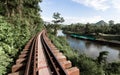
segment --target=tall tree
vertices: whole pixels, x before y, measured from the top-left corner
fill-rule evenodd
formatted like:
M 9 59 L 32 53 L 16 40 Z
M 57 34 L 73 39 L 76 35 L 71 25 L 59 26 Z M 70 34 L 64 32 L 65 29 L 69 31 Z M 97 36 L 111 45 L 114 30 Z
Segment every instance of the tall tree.
M 54 23 L 54 34 L 56 35 L 57 34 L 57 30 L 58 30 L 60 26 L 59 27 L 60 24 L 58 23 L 61 23 L 65 21 L 63 17 L 60 16 L 60 13 L 56 12 L 57 13 L 53 13 L 53 18 L 55 19 L 51 21 Z
M 88 22 L 85 26 L 85 31 L 84 29 L 85 33 L 86 34 L 90 33 L 90 24 Z
M 30 39 L 31 36 L 36 34 L 36 32 L 40 31 L 43 27 L 41 26 L 43 26 L 42 22 L 43 23 L 41 18 L 40 17 L 40 8 L 39 3 L 42 1 L 40 0 L 0 0 L 0 75 L 8 75 L 5 73 L 10 72 L 11 67 L 13 62 L 14 62 L 13 59 L 15 59 L 18 53 L 29 39 Z M 7 60 L 4 60 L 5 59 Z
M 109 25 L 112 25 L 110 26 L 114 25 L 114 21 L 112 20 L 110 20 L 109 23 Z

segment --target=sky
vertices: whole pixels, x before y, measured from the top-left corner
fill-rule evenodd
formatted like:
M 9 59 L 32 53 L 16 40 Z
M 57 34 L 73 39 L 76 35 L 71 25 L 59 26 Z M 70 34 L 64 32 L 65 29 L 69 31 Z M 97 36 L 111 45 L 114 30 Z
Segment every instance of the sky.
M 59 12 L 61 15 L 65 20 L 66 21 L 62 24 L 80 23 L 95 23 L 101 20 L 105 20 L 103 21 L 108 22 L 110 20 L 114 20 L 116 24 L 117 23 L 120 23 L 120 0 L 43 0 L 42 3 L 39 4 L 42 11 L 41 14 L 41 16 L 44 21 L 50 22 L 54 19 L 52 17 L 54 12 Z

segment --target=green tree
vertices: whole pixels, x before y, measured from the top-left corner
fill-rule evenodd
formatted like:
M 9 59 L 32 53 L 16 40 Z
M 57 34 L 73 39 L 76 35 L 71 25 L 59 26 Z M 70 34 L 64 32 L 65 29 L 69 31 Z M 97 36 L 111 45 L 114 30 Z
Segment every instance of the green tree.
M 60 28 L 60 24 L 58 23 L 61 23 L 65 21 L 63 17 L 60 16 L 60 13 L 56 12 L 58 13 L 53 13 L 53 18 L 55 19 L 51 21 L 53 22 L 55 26 L 54 27 L 54 34 L 56 35 L 57 34 L 57 30 Z
M 99 64 L 106 63 L 107 56 L 109 52 L 107 51 L 102 51 L 101 53 L 100 51 L 98 58 L 97 56 L 97 60 Z
M 113 63 L 109 63 L 106 69 L 106 75 L 119 75 L 120 73 L 120 62 L 111 62 Z
M 0 0 L 0 75 L 6 75 L 6 73 L 10 72 L 10 70 L 12 65 L 19 53 L 22 49 L 27 41 L 34 35 L 43 28 L 43 23 L 41 18 L 40 17 L 40 6 L 38 4 L 42 1 L 40 0 Z M 7 60 L 4 60 L 5 59 Z
M 90 32 L 90 24 L 88 22 L 85 27 L 85 31 L 84 29 L 85 33 L 85 34 L 89 34 Z
M 110 26 L 114 25 L 114 21 L 112 20 L 110 20 L 109 23 L 109 25 L 112 25 Z

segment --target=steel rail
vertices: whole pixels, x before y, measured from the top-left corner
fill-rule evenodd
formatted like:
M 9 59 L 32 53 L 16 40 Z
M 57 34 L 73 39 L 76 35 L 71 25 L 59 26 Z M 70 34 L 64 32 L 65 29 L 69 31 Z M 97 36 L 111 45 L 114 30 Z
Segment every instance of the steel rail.
M 47 43 L 47 42 L 44 37 L 45 37 L 45 32 L 44 32 L 41 37 L 42 45 L 43 43 L 43 49 L 44 47 L 46 57 L 48 61 L 48 63 L 51 69 L 52 73 L 52 75 L 67 75 L 67 74 L 57 59 L 51 50 Z
M 65 70 L 56 57 L 49 46 L 46 39 L 47 35 L 46 37 L 46 34 L 44 29 L 41 33 L 39 33 L 35 36 L 34 36 L 29 45 L 28 47 L 28 43 L 24 49 L 28 49 L 27 51 L 29 51 L 26 57 L 27 57 L 24 62 L 26 65 L 19 67 L 18 65 L 17 68 L 13 68 L 15 67 L 12 68 L 16 70 L 12 72 L 18 72 L 22 71 L 24 72 L 20 75 L 42 75 L 40 74 L 39 74 L 38 63 L 39 65 L 38 61 L 39 57 L 38 59 L 38 49 L 39 51 L 38 46 L 39 48 L 38 42 L 42 41 L 41 42 L 42 48 L 43 48 L 43 52 L 45 55 L 47 61 L 46 63 L 48 64 L 50 71 L 50 75 L 68 75 Z M 21 63 L 16 64 L 18 63 L 15 64 L 19 65 Z M 15 74 L 11 74 L 9 75 L 13 75 Z M 23 56 L 22 59 L 24 58 Z M 26 50 L 22 50 L 24 51 Z
M 30 49 L 30 53 L 28 57 L 28 60 L 26 66 L 24 75 L 32 75 L 33 71 L 32 71 L 33 70 L 33 60 L 32 60 L 32 57 L 34 59 L 33 55 L 34 56 L 34 48 L 35 48 L 36 37 L 37 38 L 37 36 L 34 37 L 33 41 Z M 31 73 L 32 72 L 32 73 Z

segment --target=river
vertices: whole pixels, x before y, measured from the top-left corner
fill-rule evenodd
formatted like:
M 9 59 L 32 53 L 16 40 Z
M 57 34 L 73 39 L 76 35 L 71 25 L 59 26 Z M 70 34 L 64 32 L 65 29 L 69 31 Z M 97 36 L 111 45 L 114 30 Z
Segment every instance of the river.
M 99 43 L 91 42 L 93 41 L 82 40 L 75 38 L 69 37 L 71 36 L 66 36 L 66 38 L 68 42 L 71 47 L 72 48 L 79 51 L 81 54 L 85 54 L 89 57 L 91 57 L 95 59 L 98 57 L 100 52 L 103 51 L 108 51 L 109 53 L 107 57 L 107 61 L 109 62 L 120 61 L 120 47 L 116 47 L 110 46 L 104 44 L 104 45 Z M 64 36 L 64 33 L 63 35 L 62 30 L 58 30 L 58 36 Z

